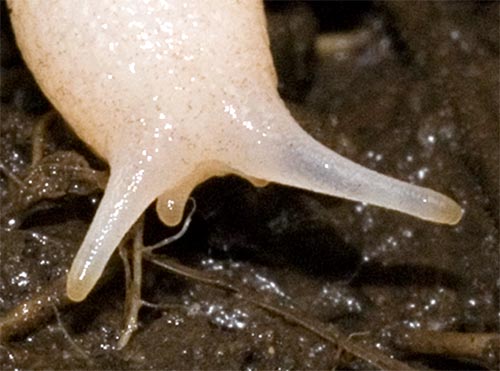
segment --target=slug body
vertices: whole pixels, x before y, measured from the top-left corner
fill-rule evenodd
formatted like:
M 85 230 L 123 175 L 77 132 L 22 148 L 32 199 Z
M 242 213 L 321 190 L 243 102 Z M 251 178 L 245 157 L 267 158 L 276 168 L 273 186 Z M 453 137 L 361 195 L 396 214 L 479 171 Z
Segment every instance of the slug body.
M 364 168 L 340 156 L 311 138 L 293 119 L 277 93 L 277 80 L 269 48 L 263 5 L 260 1 L 208 0 L 159 1 L 89 0 L 75 2 L 66 0 L 10 0 L 11 16 L 18 44 L 27 63 L 45 94 L 81 138 L 110 164 L 111 174 L 105 193 L 93 221 L 69 272 L 67 287 L 68 296 L 75 301 L 83 300 L 94 286 L 111 255 L 125 234 L 146 208 L 155 200 L 159 217 L 166 225 L 175 225 L 181 220 L 185 204 L 194 187 L 209 177 L 235 173 L 258 185 L 274 182 L 393 209 L 435 222 L 453 224 L 461 218 L 462 210 L 456 203 L 442 194 L 393 179 Z

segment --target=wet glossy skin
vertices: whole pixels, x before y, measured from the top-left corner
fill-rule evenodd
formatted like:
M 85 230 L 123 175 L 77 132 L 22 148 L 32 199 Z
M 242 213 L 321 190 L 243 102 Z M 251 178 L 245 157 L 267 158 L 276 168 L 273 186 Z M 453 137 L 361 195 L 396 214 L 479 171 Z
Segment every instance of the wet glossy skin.
M 168 226 L 180 222 L 187 198 L 196 185 L 213 176 L 236 173 L 261 186 L 271 181 L 394 209 L 436 222 L 454 224 L 460 219 L 462 211 L 454 201 L 436 192 L 407 184 L 381 175 L 350 162 L 313 140 L 292 118 L 277 93 L 275 73 L 270 52 L 262 4 L 256 0 L 242 1 L 153 1 L 89 0 L 76 3 L 65 0 L 16 0 L 9 2 L 16 38 L 26 61 L 46 95 L 82 139 L 110 164 L 111 176 L 97 213 L 70 270 L 67 288 L 69 297 L 76 301 L 83 300 L 95 284 L 111 255 L 125 234 L 149 204 L 156 199 L 158 215 Z

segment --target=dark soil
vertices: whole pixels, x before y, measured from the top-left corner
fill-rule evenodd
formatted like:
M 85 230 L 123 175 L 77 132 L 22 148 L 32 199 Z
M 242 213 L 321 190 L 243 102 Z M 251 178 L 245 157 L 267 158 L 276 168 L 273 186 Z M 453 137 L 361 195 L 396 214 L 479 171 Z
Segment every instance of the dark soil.
M 12 35 L 5 6 L 2 1 L 1 47 L 0 196 L 1 203 L 0 290 L 0 369 L 360 369 L 384 367 L 383 357 L 394 357 L 408 367 L 438 369 L 498 369 L 499 353 L 499 110 L 499 2 L 268 3 L 269 32 L 280 79 L 280 92 L 288 101 L 292 112 L 310 134 L 331 148 L 361 164 L 397 178 L 438 190 L 457 200 L 466 211 L 463 220 L 455 227 L 436 225 L 382 209 L 275 185 L 257 189 L 238 177 L 214 178 L 194 190 L 197 208 L 187 234 L 158 254 L 231 286 L 233 290 L 167 271 L 149 262 L 144 262 L 143 299 L 162 306 L 141 309 L 139 328 L 123 351 L 115 349 L 123 324 L 125 295 L 123 270 L 119 258 L 111 262 L 105 279 L 86 301 L 76 305 L 68 302 L 63 292 L 65 275 L 98 205 L 107 176 L 106 165 L 93 156 L 54 113 L 22 63 Z M 176 232 L 161 225 L 153 210 L 147 210 L 144 243 L 149 244 Z

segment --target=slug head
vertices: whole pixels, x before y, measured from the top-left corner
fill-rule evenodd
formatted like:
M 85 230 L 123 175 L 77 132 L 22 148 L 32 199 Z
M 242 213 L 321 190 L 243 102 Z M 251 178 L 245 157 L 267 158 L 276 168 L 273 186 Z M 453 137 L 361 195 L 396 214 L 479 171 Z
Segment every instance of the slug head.
M 190 0 L 166 2 L 111 0 L 81 0 L 78 5 L 66 0 L 9 0 L 12 21 L 18 44 L 27 63 L 45 94 L 81 138 L 110 164 L 111 176 L 99 208 L 69 272 L 67 287 L 68 296 L 75 301 L 82 301 L 94 286 L 114 250 L 143 211 L 156 199 L 159 217 L 168 225 L 175 225 L 181 220 L 186 201 L 195 186 L 209 177 L 236 173 L 259 185 L 274 182 L 393 209 L 435 222 L 453 224 L 460 219 L 462 211 L 454 201 L 436 192 L 404 183 L 364 168 L 336 154 L 312 139 L 292 118 L 277 93 L 275 73 L 270 52 L 262 3 L 255 1 L 200 1 Z

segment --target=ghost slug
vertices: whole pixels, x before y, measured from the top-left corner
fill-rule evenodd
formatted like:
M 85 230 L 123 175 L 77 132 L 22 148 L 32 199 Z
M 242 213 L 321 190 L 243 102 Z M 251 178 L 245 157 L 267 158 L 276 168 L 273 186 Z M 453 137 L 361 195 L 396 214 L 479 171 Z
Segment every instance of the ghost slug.
M 77 3 L 65 0 L 9 0 L 12 21 L 18 45 L 26 62 L 45 94 L 74 130 L 95 152 L 109 163 L 111 172 L 105 193 L 85 238 L 74 260 L 68 276 L 67 295 L 74 301 L 82 301 L 95 285 L 111 255 L 125 234 L 146 208 L 155 200 L 158 215 L 166 225 L 175 225 L 181 220 L 185 204 L 194 187 L 208 178 L 235 173 L 260 186 L 273 182 L 388 208 L 438 223 L 456 224 L 463 213 L 458 204 L 440 193 L 393 179 L 362 167 L 339 155 L 312 139 L 294 120 L 277 93 L 277 80 L 270 52 L 263 6 L 260 1 L 210 0 L 82 0 Z

